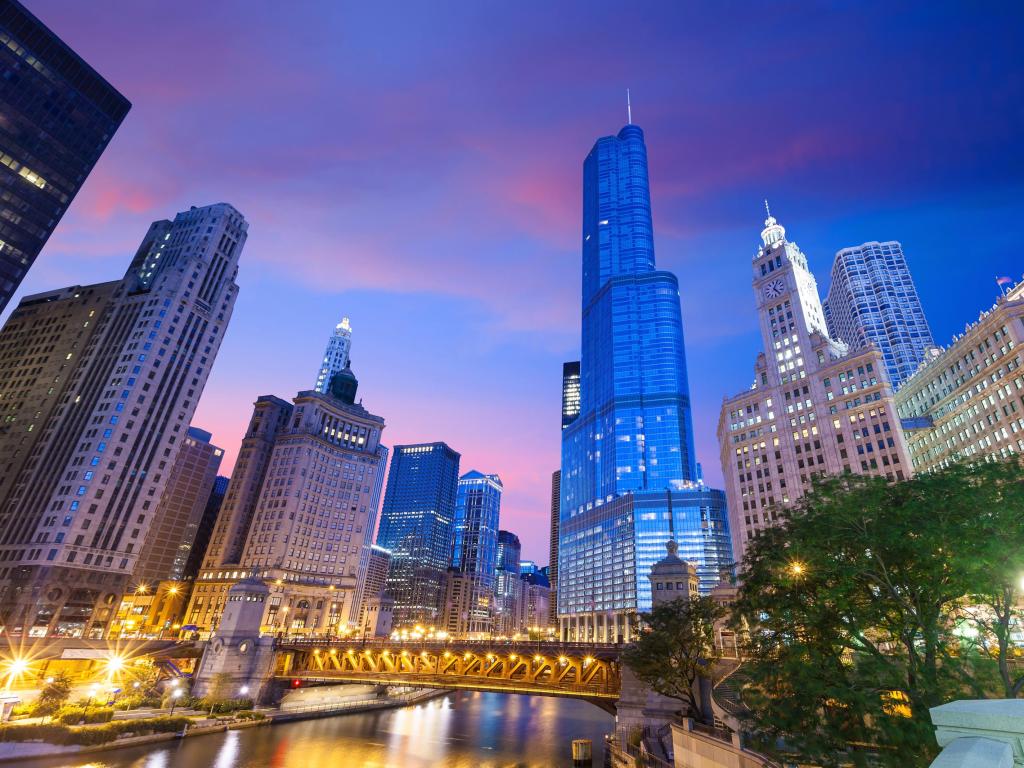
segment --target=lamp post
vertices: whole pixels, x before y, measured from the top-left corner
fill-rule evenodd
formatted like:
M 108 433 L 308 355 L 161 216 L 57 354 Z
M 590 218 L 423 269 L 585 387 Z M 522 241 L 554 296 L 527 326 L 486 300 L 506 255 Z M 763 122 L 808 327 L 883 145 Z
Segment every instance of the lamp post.
M 170 715 L 173 715 L 176 704 L 176 700 L 183 694 L 179 689 L 175 689 L 171 694 L 171 702 Z

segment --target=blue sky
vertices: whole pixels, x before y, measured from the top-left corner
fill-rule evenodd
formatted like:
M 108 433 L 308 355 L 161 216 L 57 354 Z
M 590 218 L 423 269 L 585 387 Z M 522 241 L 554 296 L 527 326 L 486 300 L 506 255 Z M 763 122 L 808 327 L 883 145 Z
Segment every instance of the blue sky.
M 558 467 L 560 364 L 579 355 L 581 163 L 597 137 L 617 132 L 625 119 L 625 89 L 632 89 L 634 120 L 645 129 L 650 159 L 658 263 L 680 276 L 699 457 L 712 484 L 721 478 L 714 434 L 721 398 L 748 386 L 759 345 L 749 267 L 763 221 L 763 198 L 809 257 L 824 294 L 834 251 L 869 240 L 901 240 L 937 341 L 945 342 L 996 298 L 995 275 L 1022 276 L 1019 250 L 1024 204 L 1024 6 L 1018 3 L 747 3 L 515 3 L 177 2 L 28 0 L 28 6 L 132 101 L 133 109 L 26 280 L 20 294 L 110 278 L 122 272 L 149 222 L 195 204 L 230 201 L 251 221 L 235 316 L 195 420 L 234 458 L 254 398 L 267 392 L 287 397 L 313 384 L 326 335 L 343 314 L 352 317 L 354 366 L 365 406 L 387 419 L 387 443 L 443 439 L 463 454 L 463 468 L 501 474 L 506 490 L 501 525 L 520 534 L 525 555 L 546 563 L 550 473 Z

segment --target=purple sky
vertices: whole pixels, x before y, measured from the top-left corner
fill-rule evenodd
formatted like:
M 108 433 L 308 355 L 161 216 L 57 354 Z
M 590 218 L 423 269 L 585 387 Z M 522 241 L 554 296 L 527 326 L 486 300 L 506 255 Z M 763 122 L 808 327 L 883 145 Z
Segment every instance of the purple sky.
M 230 468 L 255 396 L 311 388 L 327 334 L 343 314 L 354 324 L 353 360 L 365 406 L 387 419 L 387 444 L 443 439 L 462 454 L 462 468 L 500 473 L 506 489 L 501 524 L 521 537 L 525 555 L 546 564 L 550 473 L 559 466 L 560 363 L 579 355 L 581 163 L 595 139 L 622 127 L 626 86 L 632 89 L 634 119 L 648 135 L 658 264 L 680 275 L 698 453 L 710 482 L 720 481 L 715 430 L 721 398 L 748 386 L 759 345 L 748 266 L 763 220 L 762 197 L 808 255 L 824 292 L 834 251 L 869 240 L 902 240 L 937 341 L 944 343 L 995 299 L 995 275 L 1020 277 L 1024 182 L 1024 5 L 994 2 L 972 13 L 970 3 L 597 3 L 511 3 L 177 2 L 25 0 L 31 9 L 133 102 L 133 109 L 18 293 L 115 278 L 122 272 L 149 222 L 197 203 L 232 202 L 250 221 L 235 315 L 195 419 L 226 450 Z

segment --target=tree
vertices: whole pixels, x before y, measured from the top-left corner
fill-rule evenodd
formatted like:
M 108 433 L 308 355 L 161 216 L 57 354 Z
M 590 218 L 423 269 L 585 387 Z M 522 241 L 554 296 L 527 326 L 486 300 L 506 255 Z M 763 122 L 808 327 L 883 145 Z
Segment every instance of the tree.
M 1014 625 L 1024 625 L 1024 611 L 1021 606 L 1024 571 L 1024 549 L 1020 544 L 1024 539 L 1024 484 L 1019 462 L 1012 460 L 1001 462 L 988 462 L 969 467 L 972 487 L 977 497 L 978 514 L 976 520 L 978 531 L 973 547 L 955 550 L 961 561 L 960 566 L 971 570 L 970 591 L 958 618 L 974 630 L 967 634 L 984 654 L 995 659 L 1005 698 L 1017 698 L 1024 687 L 1024 675 L 1011 670 L 1011 633 Z
M 42 689 L 31 710 L 33 717 L 51 716 L 56 712 L 67 702 L 71 692 L 71 681 L 66 673 L 61 672 L 53 677 Z
M 734 608 L 733 622 L 748 625 L 744 671 L 751 683 L 742 691 L 750 712 L 747 722 L 761 750 L 826 765 L 927 765 L 937 751 L 927 710 L 951 699 L 985 695 L 981 671 L 985 660 L 962 642 L 955 619 L 984 569 L 971 555 L 982 550 L 987 532 L 980 524 L 994 498 L 984 487 L 991 478 L 983 468 L 957 465 L 897 483 L 853 475 L 817 479 L 808 493 L 783 518 L 783 523 L 752 541 L 743 564 L 743 583 Z
M 711 678 L 720 655 L 715 643 L 715 623 L 725 616 L 724 609 L 710 597 L 698 597 L 693 599 L 683 598 L 655 605 L 650 613 L 641 614 L 637 623 L 638 639 L 622 653 L 622 658 L 639 680 L 660 694 L 684 702 L 686 715 L 702 720 L 706 718 L 699 696 L 693 689 L 699 677 Z

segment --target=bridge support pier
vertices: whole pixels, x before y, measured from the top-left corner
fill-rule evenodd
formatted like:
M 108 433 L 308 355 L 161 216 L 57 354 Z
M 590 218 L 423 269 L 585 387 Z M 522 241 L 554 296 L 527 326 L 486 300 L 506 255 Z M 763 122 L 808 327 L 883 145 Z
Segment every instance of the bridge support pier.
M 657 693 L 636 678 L 632 671 L 627 665 L 622 664 L 620 676 L 621 682 L 620 697 L 616 705 L 616 731 L 628 732 L 638 728 L 656 729 L 667 726 L 678 719 L 678 714 L 682 707 L 682 702 Z
M 262 702 L 271 692 L 270 684 L 275 670 L 274 638 L 260 636 L 260 627 L 269 590 L 265 583 L 257 579 L 245 579 L 231 587 L 222 618 L 198 665 L 192 692 L 199 696 L 207 695 L 215 684 L 225 687 L 224 695 L 231 698 L 251 698 L 256 702 Z

